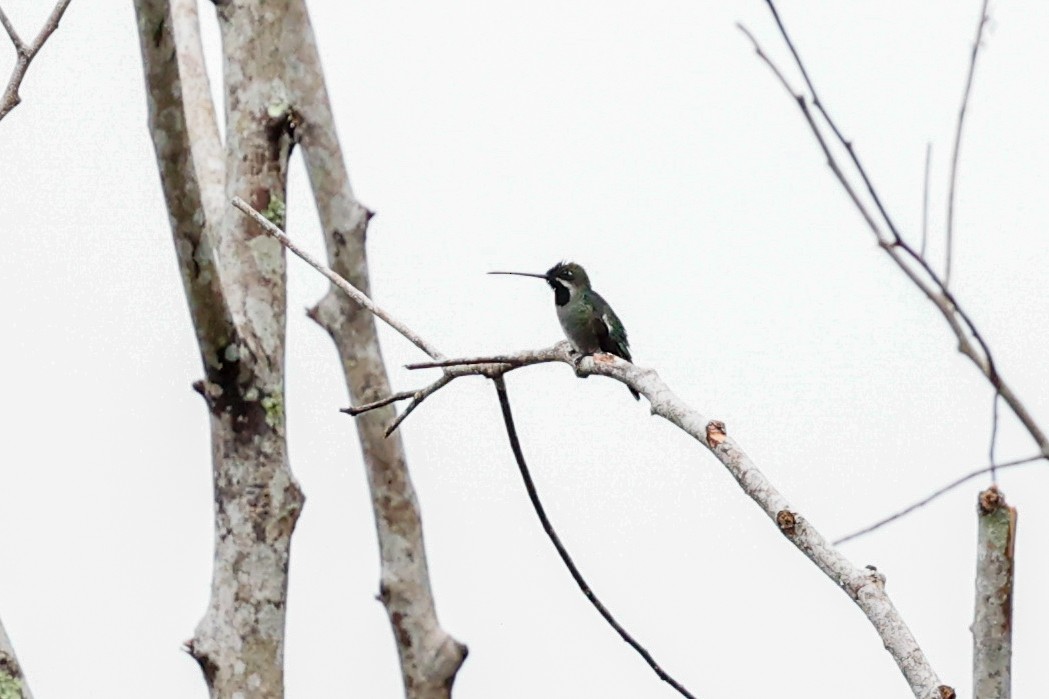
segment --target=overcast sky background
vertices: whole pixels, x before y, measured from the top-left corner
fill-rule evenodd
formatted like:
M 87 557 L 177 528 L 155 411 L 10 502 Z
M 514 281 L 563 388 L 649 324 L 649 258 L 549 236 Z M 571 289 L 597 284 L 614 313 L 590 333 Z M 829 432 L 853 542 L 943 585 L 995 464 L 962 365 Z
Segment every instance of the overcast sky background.
M 830 538 L 863 526 L 987 462 L 992 390 L 956 347 L 942 319 L 880 251 L 828 171 L 797 110 L 733 24 L 745 22 L 798 85 L 763 2 L 359 2 L 310 4 L 348 164 L 361 202 L 377 211 L 369 238 L 374 297 L 450 356 L 545 346 L 560 338 L 550 291 L 537 280 L 485 277 L 488 269 L 544 270 L 560 259 L 578 260 L 627 325 L 637 363 L 655 368 L 682 398 L 727 428 L 795 508 Z M 0 124 L 0 217 L 5 261 L 0 279 L 0 365 L 4 369 L 0 612 L 38 699 L 206 697 L 197 665 L 179 649 L 205 611 L 211 575 L 212 501 L 206 410 L 189 385 L 202 375 L 147 132 L 142 73 L 132 3 L 75 0 L 22 86 L 23 103 Z M 578 379 L 563 365 L 516 370 L 507 378 L 525 450 L 550 516 L 597 594 L 669 671 L 699 697 L 909 696 L 905 682 L 859 609 L 780 535 L 711 455 L 605 378 Z M 571 582 L 529 507 L 487 381 L 459 380 L 417 410 L 402 429 L 420 503 L 441 624 L 471 649 L 455 687 L 459 697 L 676 697 L 602 621 Z M 992 344 L 997 364 L 1044 428 L 1049 426 L 1048 139 L 1049 4 L 994 1 L 966 129 L 958 194 L 954 288 Z M 292 467 L 308 498 L 293 544 L 286 656 L 288 697 L 400 696 L 396 650 L 377 594 L 378 557 L 364 474 L 336 353 L 326 334 L 303 314 L 327 288 L 319 275 L 294 258 L 289 263 L 288 418 Z M 909 241 L 919 240 L 925 143 L 934 142 L 930 257 L 941 262 L 949 150 L 980 2 L 785 2 L 780 7 L 826 103 L 858 149 Z M 899 523 L 842 548 L 857 565 L 874 564 L 888 576 L 888 590 L 941 678 L 970 698 L 976 493 L 988 483 L 974 482 Z M 1001 487 L 1020 511 L 1014 631 L 1014 696 L 1043 696 L 1049 684 L 1048 468 L 1036 464 L 1001 474 Z M 319 254 L 323 248 L 302 165 L 294 158 L 287 221 L 293 239 Z M 430 380 L 398 368 L 422 357 L 408 342 L 383 329 L 383 349 L 397 390 Z M 36 34 L 51 2 L 4 0 L 3 7 L 26 39 Z M 997 451 L 1002 460 L 1035 453 L 1032 441 L 1005 412 Z M 214 91 L 221 94 L 215 14 L 206 1 L 201 8 Z M 0 41 L 0 74 L 6 80 L 14 51 Z

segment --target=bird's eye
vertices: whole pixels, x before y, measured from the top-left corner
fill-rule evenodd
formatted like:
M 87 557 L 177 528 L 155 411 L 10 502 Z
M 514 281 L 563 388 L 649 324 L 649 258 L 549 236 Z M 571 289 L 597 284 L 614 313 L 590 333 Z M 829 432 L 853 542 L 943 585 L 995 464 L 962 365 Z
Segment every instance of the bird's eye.
M 569 280 L 573 279 L 574 275 L 574 274 L 571 270 L 567 270 L 565 273 L 565 277 L 568 281 Z

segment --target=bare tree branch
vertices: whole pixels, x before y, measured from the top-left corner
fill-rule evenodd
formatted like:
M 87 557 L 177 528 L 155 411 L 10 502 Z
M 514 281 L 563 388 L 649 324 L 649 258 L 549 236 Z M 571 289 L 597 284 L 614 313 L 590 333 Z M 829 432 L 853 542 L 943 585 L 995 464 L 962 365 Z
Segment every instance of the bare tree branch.
M 909 506 L 862 529 L 856 531 L 838 539 L 832 543 L 836 546 L 852 540 L 876 530 L 911 513 L 965 483 L 982 475 L 993 474 L 996 470 L 1000 470 L 1028 464 L 1046 459 L 1043 455 L 1039 454 L 1033 456 L 1004 463 L 985 467 L 975 470 L 955 480 Z
M 493 378 L 518 367 L 544 362 L 559 361 L 573 367 L 579 376 L 595 374 L 611 377 L 631 387 L 649 400 L 652 414 L 659 415 L 684 431 L 710 450 L 722 463 L 744 491 L 766 514 L 789 540 L 852 599 L 868 618 L 918 699 L 951 699 L 955 694 L 953 689 L 941 683 L 907 626 L 885 591 L 885 576 L 872 568 L 858 569 L 798 513 L 790 508 L 788 501 L 778 492 L 737 444 L 725 434 L 724 424 L 719 421 L 709 421 L 681 400 L 662 380 L 654 370 L 637 366 L 615 357 L 601 355 L 578 358 L 571 350 L 569 343 L 562 341 L 550 348 L 485 358 L 472 358 L 435 361 L 446 371 L 457 368 L 456 376 L 473 374 Z M 307 260 L 314 268 L 320 268 L 316 261 Z M 320 270 L 330 279 L 333 272 Z M 272 235 L 271 226 L 263 229 Z
M 29 688 L 11 642 L 7 635 L 2 623 L 0 623 L 0 697 L 7 699 L 32 699 L 32 694 Z
M 507 434 L 529 498 L 545 532 L 579 588 L 606 621 L 632 649 L 638 653 L 661 679 L 672 687 L 681 695 L 690 699 L 696 699 L 685 687 L 662 669 L 650 653 L 628 633 L 599 599 L 584 578 L 557 534 L 546 513 L 532 479 L 517 434 L 505 382 L 503 375 L 496 375 L 494 382 Z
M 979 50 L 981 45 L 984 28 L 988 20 L 988 0 L 983 0 L 975 37 L 971 52 L 967 78 L 959 111 L 952 154 L 950 175 L 946 230 L 946 252 L 945 269 L 943 279 L 946 288 L 949 284 L 952 268 L 954 217 L 956 194 L 957 175 L 964 123 L 973 83 Z
M 267 233 L 318 271 L 342 291 L 355 301 L 391 327 L 429 356 L 440 359 L 441 355 L 437 350 L 407 327 L 376 304 L 366 295 L 293 242 L 274 224 L 239 197 L 233 197 L 232 204 L 265 229 Z
M 1011 635 L 1015 560 L 1014 555 L 1017 519 L 1016 509 L 1007 505 L 1003 494 L 993 485 L 979 495 L 975 612 L 972 628 L 974 669 L 973 699 L 1009 699 L 1011 692 Z
M 984 375 L 1025 427 L 1044 455 L 1049 456 L 1049 440 L 1018 397 L 997 370 L 989 347 L 979 330 L 940 277 L 920 254 L 905 241 L 882 202 L 851 142 L 846 139 L 823 105 L 772 0 L 766 1 L 783 39 L 789 48 L 808 88 L 811 100 L 840 144 L 846 150 L 856 174 L 861 178 L 882 222 L 891 236 L 884 235 L 881 226 L 853 188 L 808 107 L 806 96 L 795 92 L 776 65 L 771 61 L 753 36 L 745 27 L 739 26 L 751 41 L 757 55 L 770 69 L 798 107 L 827 160 L 827 164 L 877 239 L 879 246 L 934 305 L 949 325 L 958 342 L 958 350 L 970 359 Z
M 55 32 L 63 15 L 71 0 L 59 0 L 45 22 L 39 33 L 30 45 L 26 45 L 23 41 L 6 15 L 0 7 L 0 21 L 11 40 L 16 52 L 16 62 L 7 85 L 0 99 L 0 121 L 21 102 L 19 89 L 29 66 L 50 36 Z

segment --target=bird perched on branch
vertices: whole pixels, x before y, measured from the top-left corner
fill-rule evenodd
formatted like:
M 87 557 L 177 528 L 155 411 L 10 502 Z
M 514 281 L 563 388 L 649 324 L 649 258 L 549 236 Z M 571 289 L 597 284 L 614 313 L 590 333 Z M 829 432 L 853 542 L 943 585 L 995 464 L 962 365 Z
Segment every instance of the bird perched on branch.
M 567 338 L 580 357 L 602 353 L 618 356 L 628 362 L 632 361 L 625 328 L 609 304 L 591 286 L 588 275 L 582 266 L 573 262 L 560 262 L 544 274 L 513 272 L 492 272 L 488 274 L 501 274 L 532 277 L 545 279 L 554 292 L 558 319 Z M 628 387 L 635 399 L 640 399 L 639 394 L 632 388 Z

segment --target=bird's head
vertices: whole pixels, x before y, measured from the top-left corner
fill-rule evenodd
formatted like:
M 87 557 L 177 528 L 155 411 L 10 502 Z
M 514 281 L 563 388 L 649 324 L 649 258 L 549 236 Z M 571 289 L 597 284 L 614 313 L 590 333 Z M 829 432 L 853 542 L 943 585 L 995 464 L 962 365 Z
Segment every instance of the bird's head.
M 590 288 L 590 281 L 584 268 L 579 264 L 572 262 L 560 262 L 546 272 L 545 276 L 548 283 L 556 292 L 560 286 L 571 293 Z

